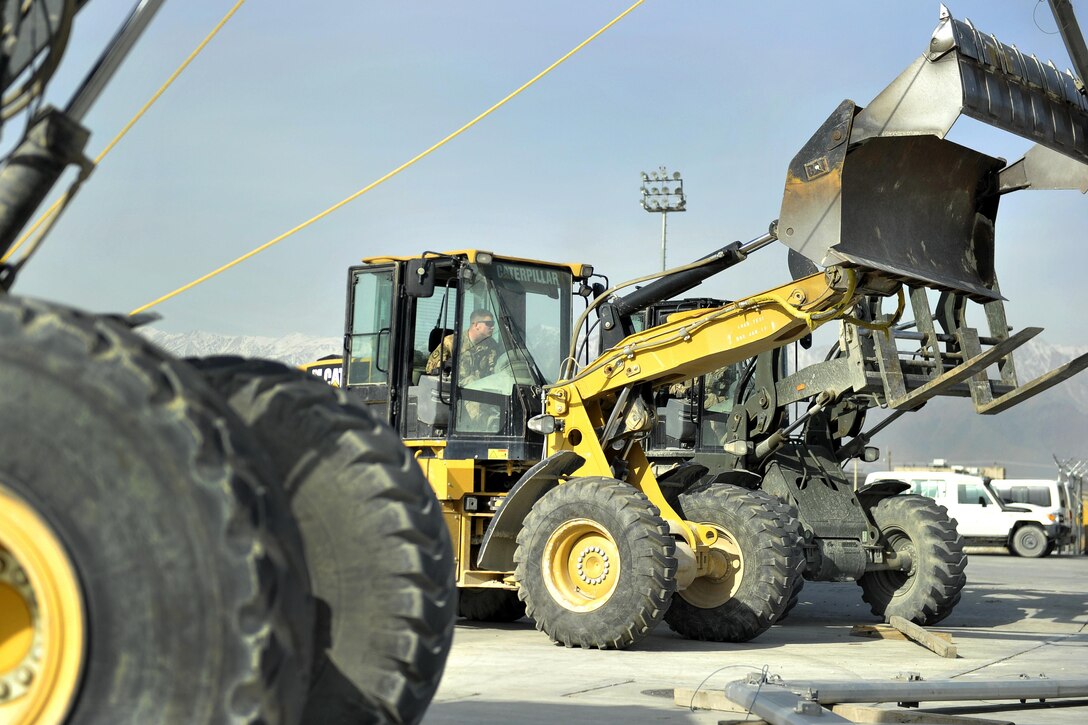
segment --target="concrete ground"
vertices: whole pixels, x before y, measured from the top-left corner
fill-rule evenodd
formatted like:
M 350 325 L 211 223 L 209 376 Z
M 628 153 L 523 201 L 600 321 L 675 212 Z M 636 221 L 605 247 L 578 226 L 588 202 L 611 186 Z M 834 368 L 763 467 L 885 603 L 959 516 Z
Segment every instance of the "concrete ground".
M 745 718 L 731 713 L 690 709 L 673 704 L 673 688 L 721 692 L 726 683 L 763 669 L 788 681 L 810 679 L 882 682 L 909 671 L 928 679 L 1015 679 L 1022 674 L 1088 680 L 1088 557 L 1053 556 L 1038 560 L 1020 559 L 998 550 L 969 550 L 968 583 L 957 609 L 933 631 L 951 633 L 959 658 L 947 660 L 913 642 L 850 636 L 852 624 L 876 624 L 855 583 L 806 583 L 798 605 L 786 620 L 748 644 L 714 644 L 681 639 L 663 624 L 637 647 L 624 651 L 588 651 L 555 646 L 526 619 L 511 625 L 484 625 L 459 620 L 444 678 L 423 724 L 462 723 L 712 723 Z M 1067 703 L 1001 701 L 923 704 L 921 709 L 1001 721 L 1042 725 L 1088 723 L 1088 697 Z

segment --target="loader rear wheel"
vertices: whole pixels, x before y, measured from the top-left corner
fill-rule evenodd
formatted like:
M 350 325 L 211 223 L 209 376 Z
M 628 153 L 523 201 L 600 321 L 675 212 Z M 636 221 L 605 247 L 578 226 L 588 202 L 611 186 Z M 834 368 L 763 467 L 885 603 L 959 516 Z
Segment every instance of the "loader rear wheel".
M 434 492 L 396 434 L 362 407 L 349 403 L 345 394 L 312 375 L 269 361 L 225 357 L 191 361 L 248 424 L 267 449 L 287 491 L 292 511 L 300 527 L 318 613 L 315 660 L 304 722 L 416 722 L 421 719 L 437 688 L 450 647 L 457 604 L 450 537 Z
M 534 505 L 518 535 L 515 557 L 519 594 L 536 626 L 559 644 L 569 647 L 623 649 L 641 640 L 661 621 L 675 588 L 675 544 L 659 512 L 641 492 L 618 480 L 601 477 L 576 478 L 549 491 Z
M 311 617 L 305 571 L 295 568 L 279 542 L 297 533 L 277 511 L 247 430 L 190 368 L 164 355 L 118 323 L 44 303 L 0 296 L 0 427 L 5 445 L 0 460 L 0 554 L 4 571 L 0 597 L 0 721 L 19 723 L 257 722 L 296 722 L 302 713 L 310 639 L 294 637 L 288 622 Z
M 963 542 L 945 508 L 924 497 L 911 495 L 897 495 L 880 500 L 871 510 L 872 519 L 881 532 L 887 553 L 901 557 L 910 564 L 907 570 L 878 570 L 868 572 L 858 580 L 864 601 L 870 605 L 872 613 L 887 621 L 895 614 L 922 626 L 935 624 L 948 616 L 959 601 L 966 579 L 967 558 L 963 550 Z
M 686 520 L 710 527 L 717 534 L 711 545 L 711 573 L 698 578 L 675 596 L 665 619 L 674 631 L 687 638 L 723 642 L 746 642 L 769 629 L 785 610 L 798 572 L 799 547 L 794 546 L 793 534 L 780 513 L 778 500 L 762 491 L 750 491 L 735 486 L 718 484 L 681 496 L 679 510 Z
M 515 622 L 525 616 L 525 604 L 519 598 L 515 590 L 488 588 L 460 588 L 459 593 L 459 615 L 469 620 L 475 621 L 501 623 Z

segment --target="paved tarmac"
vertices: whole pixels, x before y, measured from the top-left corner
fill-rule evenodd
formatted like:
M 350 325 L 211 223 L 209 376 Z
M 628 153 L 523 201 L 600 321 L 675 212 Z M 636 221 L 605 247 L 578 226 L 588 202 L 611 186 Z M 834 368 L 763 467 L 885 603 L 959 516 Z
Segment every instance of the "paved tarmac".
M 451 723 L 624 723 L 711 723 L 744 719 L 743 715 L 674 706 L 673 688 L 721 692 L 726 683 L 763 669 L 790 682 L 808 679 L 885 682 L 902 673 L 916 672 L 926 679 L 994 679 L 1014 681 L 1021 674 L 1059 679 L 1077 678 L 1088 682 L 1088 557 L 1054 556 L 1036 560 L 1020 559 L 998 550 L 969 550 L 968 581 L 960 605 L 935 631 L 950 633 L 958 650 L 957 659 L 945 659 L 913 642 L 856 637 L 849 634 L 854 624 L 876 624 L 855 583 L 807 582 L 796 607 L 786 620 L 748 644 L 714 644 L 681 639 L 663 624 L 635 648 L 623 651 L 567 649 L 553 644 L 526 619 L 511 625 L 485 625 L 459 620 L 444 678 L 423 725 Z M 1088 723 L 1088 697 L 1074 701 L 1020 702 L 991 700 L 954 703 L 922 703 L 921 710 L 1037 725 Z

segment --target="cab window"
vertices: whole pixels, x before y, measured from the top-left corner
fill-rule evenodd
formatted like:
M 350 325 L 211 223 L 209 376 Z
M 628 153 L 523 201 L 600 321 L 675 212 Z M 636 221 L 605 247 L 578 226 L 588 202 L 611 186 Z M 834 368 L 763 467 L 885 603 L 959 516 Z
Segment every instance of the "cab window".
M 388 383 L 389 336 L 392 316 L 392 296 L 393 272 L 380 270 L 361 272 L 356 276 L 349 345 L 348 384 Z

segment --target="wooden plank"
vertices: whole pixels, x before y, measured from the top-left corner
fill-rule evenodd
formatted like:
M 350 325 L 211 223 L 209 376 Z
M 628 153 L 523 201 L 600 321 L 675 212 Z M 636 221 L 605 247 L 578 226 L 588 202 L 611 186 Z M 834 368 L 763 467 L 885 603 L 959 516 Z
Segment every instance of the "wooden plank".
M 709 710 L 714 710 L 737 713 L 748 713 L 747 709 L 729 699 L 719 690 L 704 689 L 697 692 L 691 688 L 674 688 L 674 705 L 682 707 Z
M 950 715 L 914 710 L 884 708 L 867 705 L 845 704 L 837 704 L 832 707 L 832 712 L 859 723 L 872 723 L 876 724 L 893 723 L 901 724 L 922 723 L 929 725 L 1015 725 L 1012 721 L 977 718 L 972 716 Z
M 911 639 L 941 656 L 947 658 L 957 658 L 957 651 L 955 645 L 942 639 L 934 634 L 915 624 L 899 616 L 893 615 L 889 621 L 891 625 Z
M 895 640 L 909 640 L 910 638 L 890 625 L 886 624 L 880 624 L 878 625 L 853 625 L 850 634 L 854 636 Z M 948 642 L 952 642 L 952 635 L 945 632 L 938 632 L 930 631 L 931 635 L 944 640 Z

